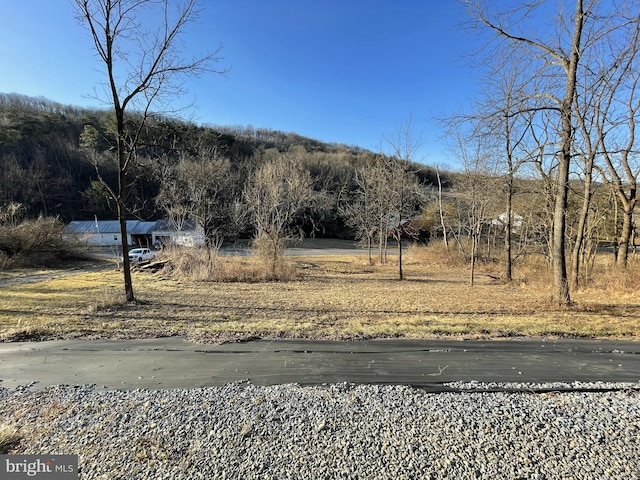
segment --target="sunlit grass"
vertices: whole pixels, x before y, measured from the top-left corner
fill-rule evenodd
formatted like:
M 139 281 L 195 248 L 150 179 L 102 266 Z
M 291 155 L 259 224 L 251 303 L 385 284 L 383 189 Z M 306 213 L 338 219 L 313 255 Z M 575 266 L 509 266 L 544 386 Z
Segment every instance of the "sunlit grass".
M 287 282 L 196 282 L 166 278 L 162 274 L 134 273 L 134 288 L 140 303 L 125 304 L 122 293 L 122 273 L 111 270 L 69 274 L 65 277 L 3 288 L 0 292 L 0 336 L 8 339 L 31 335 L 45 338 L 94 337 L 126 337 L 172 335 L 185 335 L 195 339 L 212 341 L 259 336 L 338 339 L 380 337 L 430 338 L 438 336 L 462 338 L 484 338 L 549 335 L 640 339 L 640 299 L 625 290 L 618 294 L 592 289 L 574 292 L 576 306 L 567 310 L 553 307 L 548 279 L 529 279 L 525 269 L 516 274 L 518 281 L 505 284 L 480 271 L 474 287 L 468 285 L 468 268 L 431 263 L 423 257 L 407 255 L 405 269 L 406 281 L 398 281 L 396 265 L 369 265 L 366 256 L 295 258 L 301 279 Z M 226 268 L 233 268 L 232 258 Z
M 20 439 L 18 432 L 15 428 L 4 424 L 0 424 L 0 454 L 6 454 L 13 445 L 17 443 Z

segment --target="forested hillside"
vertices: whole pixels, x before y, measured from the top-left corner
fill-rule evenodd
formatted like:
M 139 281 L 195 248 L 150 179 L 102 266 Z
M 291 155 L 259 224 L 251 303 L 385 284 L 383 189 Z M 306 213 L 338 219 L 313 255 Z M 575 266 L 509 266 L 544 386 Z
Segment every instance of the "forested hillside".
M 381 259 L 389 238 L 417 237 L 419 232 L 430 238 L 442 238 L 447 248 L 452 244 L 468 258 L 507 258 L 506 278 L 510 278 L 510 260 L 534 253 L 550 257 L 554 213 L 553 164 L 545 171 L 546 156 L 522 164 L 518 175 L 504 168 L 504 159 L 496 154 L 493 167 L 486 168 L 469 160 L 459 173 L 441 172 L 399 156 L 389 157 L 353 146 L 324 143 L 291 133 L 248 127 L 211 127 L 163 117 L 147 118 L 129 174 L 128 218 L 146 220 L 168 219 L 178 228 L 190 219 L 203 227 L 208 240 L 214 244 L 230 238 L 268 239 L 276 251 L 284 238 L 298 234 L 357 239 L 380 250 Z M 109 112 L 62 105 L 47 99 L 0 93 L 0 220 L 18 210 L 21 218 L 56 217 L 62 221 L 117 218 L 108 190 L 115 188 L 117 173 L 114 151 L 113 119 Z M 567 241 L 571 249 L 584 251 L 582 260 L 588 264 L 602 245 L 612 246 L 617 259 L 618 244 L 636 246 L 635 223 L 625 235 L 625 222 L 615 188 L 628 188 L 633 195 L 635 186 L 605 182 L 588 185 L 577 176 L 572 179 L 566 211 L 569 227 Z M 588 228 L 581 224 L 580 213 L 585 189 L 589 189 Z M 129 116 L 130 128 L 136 127 L 136 116 Z M 578 233 L 585 229 L 585 237 L 578 243 Z
M 181 204 L 194 204 L 195 198 L 182 198 L 190 186 L 184 184 L 188 178 L 193 179 L 196 163 L 205 183 L 210 183 L 206 195 L 217 197 L 217 207 L 239 200 L 248 181 L 259 165 L 281 154 L 293 156 L 310 173 L 314 191 L 321 193 L 322 201 L 309 220 L 319 235 L 347 235 L 337 215 L 339 197 L 345 199 L 355 187 L 354 181 L 356 170 L 372 162 L 376 153 L 352 146 L 324 143 L 292 133 L 250 127 L 224 127 L 202 126 L 180 120 L 158 117 L 146 125 L 131 178 L 132 196 L 129 200 L 131 218 L 158 219 L 173 215 Z M 114 186 L 117 171 L 113 159 L 114 140 L 111 114 L 107 111 L 80 108 L 61 104 L 40 97 L 36 98 L 13 94 L 0 94 L 0 205 L 19 203 L 25 208 L 27 217 L 58 216 L 62 221 L 115 218 L 104 184 Z M 423 185 L 436 185 L 434 170 L 422 165 L 414 165 L 415 176 Z

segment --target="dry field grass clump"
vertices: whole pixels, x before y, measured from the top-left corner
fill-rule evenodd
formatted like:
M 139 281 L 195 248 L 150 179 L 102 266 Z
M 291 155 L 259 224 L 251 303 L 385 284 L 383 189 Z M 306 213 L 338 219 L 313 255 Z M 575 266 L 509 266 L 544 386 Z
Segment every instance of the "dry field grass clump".
M 5 454 L 9 452 L 10 448 L 20 440 L 20 435 L 18 434 L 18 430 L 13 427 L 6 424 L 0 424 L 0 454 Z
M 496 338 L 516 336 L 568 336 L 640 339 L 639 262 L 634 258 L 625 274 L 615 273 L 605 257 L 593 268 L 591 286 L 574 292 L 575 307 L 558 309 L 551 301 L 551 277 L 544 261 L 516 266 L 514 282 L 506 283 L 499 280 L 499 265 L 480 265 L 474 286 L 469 286 L 469 267 L 460 259 L 423 248 L 412 248 L 405 257 L 404 271 L 406 279 L 399 282 L 393 256 L 387 265 L 369 265 L 366 255 L 286 257 L 287 281 L 266 281 L 261 277 L 264 267 L 256 257 L 216 257 L 213 264 L 204 267 L 210 274 L 212 265 L 220 275 L 217 281 L 210 281 L 211 276 L 165 270 L 155 273 L 134 272 L 134 286 L 139 303 L 127 304 L 122 300 L 121 272 L 110 270 L 77 272 L 33 283 L 16 283 L 0 291 L 0 339 L 10 340 L 54 338 L 122 338 L 183 335 L 195 340 L 209 342 L 240 340 L 250 338 L 302 338 L 353 339 L 379 337 L 429 338 L 438 337 L 473 338 Z

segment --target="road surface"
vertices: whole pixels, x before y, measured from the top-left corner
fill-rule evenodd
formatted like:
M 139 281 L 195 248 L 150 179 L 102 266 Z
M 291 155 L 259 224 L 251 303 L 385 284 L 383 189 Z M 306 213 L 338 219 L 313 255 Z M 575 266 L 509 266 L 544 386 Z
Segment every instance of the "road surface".
M 429 388 L 453 381 L 549 383 L 553 382 L 640 382 L 640 343 L 618 341 L 522 339 L 489 341 L 385 340 L 336 342 L 330 341 L 264 340 L 218 345 L 190 343 L 179 336 L 156 339 L 120 340 L 65 340 L 0 344 L 0 387 L 13 387 L 37 381 L 36 388 L 59 384 L 96 384 L 114 389 L 206 387 L 240 381 L 261 385 L 296 383 L 306 385 L 343 382 L 369 384 L 403 384 Z

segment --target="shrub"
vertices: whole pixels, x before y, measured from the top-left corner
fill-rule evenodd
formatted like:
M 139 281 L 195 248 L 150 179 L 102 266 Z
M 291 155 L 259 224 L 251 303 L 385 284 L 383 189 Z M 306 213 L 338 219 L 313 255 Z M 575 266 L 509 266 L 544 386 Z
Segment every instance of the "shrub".
M 70 245 L 64 238 L 63 233 L 64 225 L 57 218 L 47 217 L 40 217 L 36 219 L 26 220 L 16 225 L 4 223 L 0 225 L 0 268 L 18 267 L 36 265 L 47 265 L 58 262 L 62 258 L 68 255 L 70 251 Z
M 265 271 L 271 271 L 271 276 L 275 278 L 277 269 L 284 257 L 285 246 L 284 245 L 284 239 L 279 237 L 273 238 L 265 234 L 257 236 L 253 241 L 253 246 L 256 250 L 257 256 L 262 263 Z
M 0 454 L 7 454 L 12 446 L 18 442 L 20 438 L 16 429 L 0 423 Z
M 217 248 L 170 248 L 162 252 L 162 259 L 167 261 L 162 273 L 172 277 L 182 279 L 194 281 L 235 282 L 258 282 L 278 280 L 292 280 L 298 277 L 296 267 L 283 257 L 277 263 L 274 270 L 270 262 L 265 262 L 259 255 L 246 257 L 229 257 L 220 255 Z
M 162 257 L 169 260 L 166 267 L 165 272 L 170 272 L 172 276 L 197 281 L 215 281 L 218 268 L 219 260 L 218 249 L 214 248 L 186 248 L 172 247 L 162 252 Z

